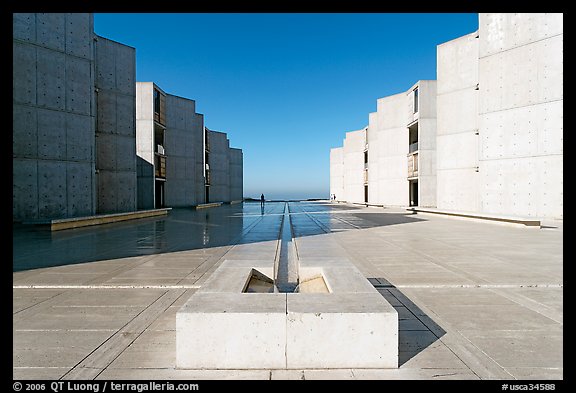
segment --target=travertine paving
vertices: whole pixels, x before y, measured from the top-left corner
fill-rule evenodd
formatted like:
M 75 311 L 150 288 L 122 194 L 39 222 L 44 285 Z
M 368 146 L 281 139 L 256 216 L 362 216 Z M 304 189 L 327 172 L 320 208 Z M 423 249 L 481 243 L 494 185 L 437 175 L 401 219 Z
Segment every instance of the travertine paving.
M 247 203 L 197 211 L 174 208 L 166 218 L 150 219 L 51 233 L 24 227 L 14 227 L 13 292 L 13 379 L 74 379 L 432 379 L 563 379 L 563 318 L 562 221 L 548 223 L 541 229 L 515 227 L 487 222 L 467 221 L 438 216 L 411 215 L 402 209 L 369 208 L 340 204 L 290 202 L 291 220 L 299 261 L 326 259 L 334 263 L 343 258 L 350 259 L 399 313 L 399 370 L 364 369 L 300 370 L 180 370 L 175 368 L 175 313 L 225 259 L 270 260 L 276 255 L 284 203 L 268 203 L 262 212 L 259 204 Z

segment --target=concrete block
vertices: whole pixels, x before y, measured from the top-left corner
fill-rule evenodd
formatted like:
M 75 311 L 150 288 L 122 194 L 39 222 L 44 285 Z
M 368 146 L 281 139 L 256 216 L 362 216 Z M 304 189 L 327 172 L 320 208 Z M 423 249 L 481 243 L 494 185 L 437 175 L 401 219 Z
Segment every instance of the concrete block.
M 66 110 L 72 112 L 88 115 L 90 115 L 93 97 L 93 87 L 91 78 L 93 64 L 88 60 L 79 59 L 71 56 L 66 56 Z
M 36 49 L 35 47 L 14 42 L 13 45 L 13 99 L 14 103 L 36 104 L 37 87 L 36 86 L 37 81 L 36 72 Z
M 37 135 L 37 113 L 36 108 L 14 104 L 13 107 L 13 122 L 12 153 L 14 157 L 26 157 L 33 158 L 37 157 L 38 152 Z
M 176 315 L 176 367 L 182 368 L 200 369 L 204 368 L 219 369 L 232 369 L 285 368 L 286 364 L 285 352 L 286 328 L 286 294 L 247 293 L 243 294 L 213 293 L 197 293 L 192 296 Z
M 66 159 L 76 161 L 85 161 L 93 163 L 95 159 L 94 154 L 95 137 L 94 130 L 94 118 L 88 116 L 72 114 L 68 114 L 66 117 Z
M 375 293 L 347 294 L 287 294 L 286 368 L 398 368 L 398 315 L 394 308 L 379 294 Z
M 533 108 L 535 115 L 533 120 L 536 122 L 536 126 L 538 141 L 538 152 L 541 154 L 563 154 L 563 101 L 557 101 L 535 106 Z
M 65 24 L 66 14 L 62 13 L 37 13 L 36 16 L 37 44 L 44 47 L 54 49 L 61 51 L 65 51 Z
M 93 52 L 92 48 L 93 42 L 93 15 L 90 13 L 66 13 L 66 53 L 89 60 L 93 60 Z
M 42 109 L 37 109 L 38 143 L 38 157 L 48 159 L 58 159 L 62 160 L 66 158 L 66 115 L 64 112 Z
M 12 164 L 13 176 L 12 182 L 13 184 L 13 220 L 24 219 L 38 219 L 38 199 L 37 164 L 36 160 L 32 160 L 13 158 Z
M 86 216 L 94 214 L 93 207 L 93 201 L 94 197 L 92 188 L 94 173 L 94 167 L 92 163 L 66 162 L 67 202 L 67 217 L 82 216 Z
M 36 41 L 36 13 L 12 13 L 13 21 L 13 38 L 16 39 L 33 43 Z
M 65 75 L 66 69 L 66 56 L 62 53 L 42 48 L 37 48 L 37 61 L 36 65 L 37 69 L 37 105 L 49 108 L 63 110 L 65 109 L 65 101 L 66 79 Z
M 66 200 L 67 196 L 66 187 L 66 163 L 57 161 L 46 161 L 40 160 L 38 164 L 38 218 L 62 218 L 66 216 L 67 212 L 67 204 Z
M 447 93 L 438 96 L 437 135 L 455 134 L 460 132 L 471 131 L 478 129 L 478 91 L 471 87 L 470 88 Z

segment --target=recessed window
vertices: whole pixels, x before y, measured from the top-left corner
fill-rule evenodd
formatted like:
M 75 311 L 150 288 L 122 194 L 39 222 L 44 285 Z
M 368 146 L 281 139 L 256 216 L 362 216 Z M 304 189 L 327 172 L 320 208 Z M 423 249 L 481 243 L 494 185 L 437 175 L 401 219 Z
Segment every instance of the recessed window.
M 419 109 L 418 108 L 418 88 L 417 88 L 413 90 L 413 110 L 414 113 L 417 113 Z
M 154 112 L 159 114 L 160 112 L 160 93 L 158 92 L 159 91 L 155 89 L 153 90 L 154 108 Z

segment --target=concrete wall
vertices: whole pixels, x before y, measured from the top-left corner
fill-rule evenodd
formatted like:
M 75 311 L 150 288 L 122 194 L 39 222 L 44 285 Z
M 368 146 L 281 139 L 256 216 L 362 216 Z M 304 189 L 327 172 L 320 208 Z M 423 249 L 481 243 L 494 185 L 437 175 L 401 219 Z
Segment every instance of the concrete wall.
M 48 219 L 89 215 L 94 213 L 96 198 L 94 174 L 95 170 L 94 138 L 95 116 L 94 76 L 93 19 L 92 14 L 26 14 L 14 13 L 13 19 L 13 220 Z
M 97 213 L 110 213 L 136 211 L 137 203 L 136 133 L 135 120 L 135 49 L 131 47 L 95 35 L 95 85 L 97 90 L 96 145 L 96 155 Z
M 478 158 L 479 146 L 478 125 L 478 93 L 476 89 L 478 82 L 478 33 L 475 32 L 437 46 L 437 188 L 437 207 L 442 209 L 480 212 Z
M 438 207 L 446 209 L 547 218 L 563 218 L 563 19 L 561 14 L 480 14 L 479 31 L 438 46 L 438 135 L 437 139 L 438 167 Z
M 563 218 L 563 14 L 532 14 L 480 14 L 479 33 L 479 96 L 478 100 L 480 139 L 479 162 L 479 177 L 480 209 L 485 212 L 540 217 Z
M 342 201 L 346 200 L 344 192 L 344 171 L 343 152 L 343 148 L 332 148 L 330 151 L 330 195 L 335 195 L 337 201 Z
M 418 196 L 418 206 L 425 207 L 436 207 L 437 183 L 436 167 L 437 159 L 436 147 L 437 127 L 437 106 L 436 108 L 437 82 L 434 80 L 421 80 L 412 88 L 418 87 L 418 97 L 419 103 L 418 112 L 412 116 L 418 118 L 418 185 L 419 189 Z M 409 95 L 413 95 L 413 88 L 412 91 Z M 413 99 L 408 100 L 412 103 Z
M 136 82 L 136 139 L 137 161 L 137 209 L 150 209 L 154 208 L 154 183 L 155 179 L 154 164 L 154 137 L 153 94 L 154 84 L 151 82 Z
M 406 127 L 412 119 L 410 100 L 406 92 L 377 99 L 377 111 L 369 116 L 368 138 L 369 152 L 368 160 L 369 192 L 369 202 L 393 206 L 406 206 L 408 202 L 407 160 L 408 148 L 408 131 Z
M 343 148 L 344 190 L 343 194 L 346 201 L 356 203 L 364 203 L 364 152 L 366 141 L 366 129 L 347 132 L 344 141 Z
M 230 187 L 229 162 L 229 141 L 226 134 L 221 132 L 209 130 L 208 135 L 210 147 L 209 163 L 210 173 L 210 200 L 206 202 L 231 202 Z
M 229 156 L 230 196 L 231 201 L 238 201 L 243 199 L 243 153 L 241 149 L 233 148 L 229 148 Z
M 200 171 L 200 178 L 197 169 L 197 162 L 202 158 L 204 150 L 203 143 L 204 124 L 195 114 L 195 102 L 192 100 L 168 94 L 166 98 L 166 131 L 165 136 L 166 172 L 165 194 L 166 206 L 175 207 L 182 207 L 195 205 L 204 202 L 203 198 L 199 200 L 198 195 L 198 188 L 204 190 L 204 179 Z

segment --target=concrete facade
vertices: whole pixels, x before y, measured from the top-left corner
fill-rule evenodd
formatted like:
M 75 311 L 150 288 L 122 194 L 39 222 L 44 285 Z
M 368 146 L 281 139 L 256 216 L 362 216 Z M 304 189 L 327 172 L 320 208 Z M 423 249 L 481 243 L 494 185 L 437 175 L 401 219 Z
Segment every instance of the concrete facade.
M 136 108 L 138 167 L 138 209 L 166 207 L 188 207 L 211 202 L 227 202 L 243 200 L 243 159 L 242 150 L 230 148 L 227 134 L 209 130 L 204 127 L 204 116 L 196 112 L 196 101 L 166 93 L 152 82 L 136 82 Z
M 369 114 L 369 125 L 362 130 L 347 133 L 342 149 L 342 160 L 338 149 L 332 149 L 331 156 L 331 194 L 336 194 L 336 200 L 358 203 L 380 204 L 392 206 L 406 206 L 411 205 L 434 206 L 436 202 L 436 81 L 419 81 L 405 92 L 383 98 L 377 99 L 377 111 Z M 340 184 L 344 184 L 340 192 L 336 192 Z
M 116 169 L 115 149 L 111 149 L 109 143 L 130 140 L 134 122 L 129 103 L 130 87 L 134 83 L 135 70 L 133 49 L 96 36 L 93 31 L 93 14 L 35 13 L 14 13 L 13 21 L 13 221 L 74 217 L 104 212 L 119 212 L 133 210 L 136 191 L 131 173 L 135 154 L 125 142 L 121 147 L 124 159 Z M 96 86 L 101 89 L 102 95 L 96 97 Z M 106 193 L 100 185 L 105 183 L 108 187 Z
M 235 148 L 229 148 L 229 156 L 230 196 L 232 202 L 241 201 L 243 200 L 243 153 L 241 149 Z
M 343 154 L 343 148 L 334 148 L 330 150 L 330 195 L 337 199 L 343 195 L 344 195 L 344 178 L 343 173 L 344 169 Z
M 168 207 L 184 207 L 204 203 L 203 140 L 203 132 L 204 126 L 203 115 L 195 112 L 195 101 L 189 99 L 167 94 L 152 82 L 136 82 L 137 120 L 137 148 L 140 166 L 138 176 L 139 189 L 138 194 L 139 208 Z
M 135 49 L 102 37 L 95 36 L 95 48 L 96 124 L 96 174 L 97 196 L 97 213 L 113 213 L 135 211 L 137 204 L 136 133 L 135 126 Z
M 207 149 L 209 149 L 208 163 L 209 179 L 209 196 L 207 202 L 231 202 L 230 173 L 230 166 L 229 141 L 226 133 L 217 131 L 207 130 Z
M 438 208 L 488 213 L 549 218 L 562 218 L 563 202 L 563 19 L 562 14 L 479 14 L 479 31 L 438 46 L 438 149 L 440 158 L 438 176 Z
M 379 99 L 376 112 L 370 114 L 367 132 L 368 149 L 367 166 L 368 203 L 396 206 L 414 205 L 455 211 L 557 219 L 563 217 L 563 14 L 480 14 L 478 31 L 437 46 L 437 81 L 421 81 L 405 93 Z M 342 177 L 344 184 L 355 182 L 361 172 L 367 170 L 345 159 L 343 172 L 336 157 L 331 163 L 331 194 Z M 344 186 L 343 193 L 336 199 L 351 202 L 365 202 L 356 191 L 352 192 Z M 414 90 L 418 85 L 418 100 L 414 101 Z M 413 187 L 415 180 L 418 184 L 417 196 Z M 414 110 L 414 102 L 418 102 L 418 111 Z

